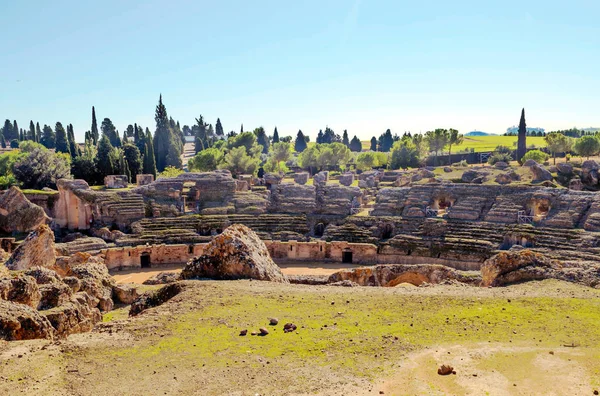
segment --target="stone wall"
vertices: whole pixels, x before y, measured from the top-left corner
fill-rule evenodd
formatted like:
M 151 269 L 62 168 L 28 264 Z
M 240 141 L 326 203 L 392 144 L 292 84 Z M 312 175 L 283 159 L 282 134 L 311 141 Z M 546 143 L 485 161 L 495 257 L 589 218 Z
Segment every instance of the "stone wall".
M 117 269 L 136 268 L 141 268 L 142 264 L 142 256 L 148 256 L 149 262 L 148 262 L 151 267 L 159 265 L 174 264 L 183 264 L 192 258 L 202 254 L 206 244 L 198 244 L 186 245 L 182 244 L 172 245 L 147 245 L 113 248 L 109 248 L 101 251 L 106 265 L 109 270 Z
M 352 253 L 352 264 L 373 264 L 377 263 L 377 248 L 374 244 L 352 243 L 342 241 L 334 242 L 317 241 L 311 242 L 301 242 L 291 241 L 287 242 L 275 241 L 265 241 L 265 244 L 274 260 L 317 262 L 343 262 L 343 252 L 348 252 Z
M 89 229 L 92 221 L 92 213 L 93 211 L 91 202 L 85 200 L 76 194 L 77 190 L 91 191 L 88 184 L 83 180 L 76 180 L 60 179 L 57 183 L 59 193 L 59 197 L 55 205 L 54 214 L 54 220 L 57 225 L 62 228 L 67 228 L 72 231 L 75 230 L 84 230 Z

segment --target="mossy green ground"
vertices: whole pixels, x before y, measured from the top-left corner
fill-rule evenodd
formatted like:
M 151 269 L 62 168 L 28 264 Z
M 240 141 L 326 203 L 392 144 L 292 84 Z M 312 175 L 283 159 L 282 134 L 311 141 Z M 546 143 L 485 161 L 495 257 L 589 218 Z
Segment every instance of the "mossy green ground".
M 76 367 L 81 376 L 65 372 L 61 381 L 53 380 L 55 384 L 76 382 L 78 389 L 93 389 L 96 394 L 122 394 L 109 387 L 113 383 L 133 393 L 161 391 L 183 394 L 202 388 L 206 394 L 223 394 L 237 391 L 241 394 L 277 394 L 320 393 L 331 387 L 355 386 L 362 389 L 365 385 L 394 375 L 413 353 L 441 346 L 472 346 L 484 344 L 556 349 L 571 345 L 592 357 L 600 355 L 600 291 L 553 281 L 538 282 L 501 289 L 486 289 L 456 286 L 377 288 L 344 288 L 273 284 L 265 282 L 234 281 L 230 282 L 194 282 L 190 288 L 164 305 L 147 311 L 134 318 L 126 319 L 127 308 L 122 308 L 105 315 L 104 332 L 78 336 L 68 342 L 76 345 L 59 355 L 65 367 Z M 30 381 L 40 380 L 38 375 L 26 374 L 27 368 L 14 359 L 2 366 L 12 372 L 11 378 L 26 375 Z M 600 359 L 586 358 L 586 368 L 591 374 L 600 372 Z M 269 329 L 268 336 L 239 336 L 240 330 L 254 331 L 261 327 Z M 287 321 L 298 325 L 297 332 L 283 333 L 283 326 Z M 271 316 L 279 319 L 279 325 L 269 326 Z M 493 358 L 486 364 L 502 366 Z M 102 334 L 106 336 L 101 342 L 92 342 Z

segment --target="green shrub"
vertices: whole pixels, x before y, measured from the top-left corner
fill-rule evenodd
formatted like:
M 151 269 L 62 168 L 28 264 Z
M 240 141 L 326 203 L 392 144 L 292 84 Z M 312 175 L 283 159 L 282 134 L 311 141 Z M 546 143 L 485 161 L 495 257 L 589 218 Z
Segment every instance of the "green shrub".
M 11 187 L 12 186 L 18 186 L 19 184 L 16 178 L 11 174 L 3 176 L 0 176 L 0 190 L 5 190 Z
M 496 153 L 492 155 L 488 158 L 488 162 L 490 165 L 494 165 L 498 162 L 504 162 L 508 164 L 512 159 L 511 155 L 507 153 L 503 153 L 497 152 Z
M 535 161 L 540 164 L 544 162 L 549 158 L 548 154 L 545 153 L 539 150 L 530 150 L 522 157 L 522 161 L 523 163 L 528 160 L 531 159 Z

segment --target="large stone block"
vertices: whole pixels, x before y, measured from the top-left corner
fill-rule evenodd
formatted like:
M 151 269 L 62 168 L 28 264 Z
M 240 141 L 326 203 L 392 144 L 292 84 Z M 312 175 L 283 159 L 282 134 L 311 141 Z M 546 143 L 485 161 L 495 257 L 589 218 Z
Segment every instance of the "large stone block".
M 139 174 L 137 175 L 136 176 L 136 180 L 137 186 L 142 186 L 147 185 L 154 182 L 154 175 L 150 174 Z
M 351 186 L 354 181 L 354 174 L 352 173 L 345 173 L 341 175 L 340 174 L 339 180 L 340 184 L 346 186 Z
M 104 177 L 104 184 L 106 188 L 111 189 L 127 188 L 128 186 L 128 179 L 126 175 L 109 175 Z

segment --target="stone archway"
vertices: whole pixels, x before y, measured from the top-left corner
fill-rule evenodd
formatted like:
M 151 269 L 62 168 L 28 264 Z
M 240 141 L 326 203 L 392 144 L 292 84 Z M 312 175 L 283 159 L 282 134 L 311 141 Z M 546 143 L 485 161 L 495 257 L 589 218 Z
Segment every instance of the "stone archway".
M 146 252 L 145 252 L 141 254 L 140 258 L 140 262 L 141 268 L 151 268 L 151 264 L 150 253 Z
M 387 287 L 394 287 L 398 285 L 403 283 L 407 283 L 411 284 L 415 286 L 419 286 L 423 283 L 428 281 L 428 278 L 422 274 L 414 272 L 406 272 L 392 280 L 385 285 Z
M 322 222 L 315 225 L 314 228 L 313 232 L 315 237 L 319 238 L 323 236 L 326 226 Z

